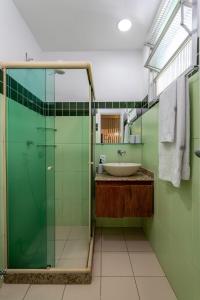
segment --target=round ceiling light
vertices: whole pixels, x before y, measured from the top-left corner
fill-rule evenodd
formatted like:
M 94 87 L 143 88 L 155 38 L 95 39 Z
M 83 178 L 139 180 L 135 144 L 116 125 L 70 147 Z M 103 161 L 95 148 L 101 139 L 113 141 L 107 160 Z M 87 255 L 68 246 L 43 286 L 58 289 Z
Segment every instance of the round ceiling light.
M 123 32 L 129 31 L 130 30 L 132 26 L 132 22 L 128 19 L 123 19 L 119 21 L 118 25 L 118 29 Z

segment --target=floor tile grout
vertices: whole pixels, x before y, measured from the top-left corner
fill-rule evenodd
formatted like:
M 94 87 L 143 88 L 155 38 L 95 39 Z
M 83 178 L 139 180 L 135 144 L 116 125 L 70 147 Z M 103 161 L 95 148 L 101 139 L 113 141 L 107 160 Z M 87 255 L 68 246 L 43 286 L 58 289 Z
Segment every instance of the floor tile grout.
M 27 296 L 29 289 L 30 291 L 31 285 L 30 283 L 29 286 L 28 286 L 24 296 L 22 299 L 23 300 L 26 298 L 26 294 Z
M 101 249 L 100 254 L 101 252 L 100 257 L 100 300 L 102 299 L 102 229 L 101 227 L 100 236 L 100 251 Z
M 65 285 L 63 291 L 61 299 L 62 300 L 64 299 L 64 295 L 67 288 L 67 285 Z
M 129 258 L 129 260 L 133 274 L 134 280 L 136 287 L 139 300 L 140 300 L 140 296 L 139 291 L 135 277 L 134 270 L 131 260 L 130 255 L 128 249 L 128 247 L 126 239 L 125 240 L 125 242 L 127 251 Z M 124 238 L 125 238 L 125 235 L 123 230 Z

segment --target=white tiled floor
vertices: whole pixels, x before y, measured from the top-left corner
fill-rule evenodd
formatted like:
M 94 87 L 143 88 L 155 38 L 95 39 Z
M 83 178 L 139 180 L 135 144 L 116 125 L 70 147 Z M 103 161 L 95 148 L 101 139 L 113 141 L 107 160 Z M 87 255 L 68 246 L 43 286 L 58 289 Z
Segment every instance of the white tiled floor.
M 93 279 L 90 285 L 9 285 L 4 284 L 0 291 L 0 299 L 3 300 L 92 300 L 168 300 L 176 300 L 176 296 L 170 286 L 149 243 L 145 238 L 144 234 L 140 230 L 120 229 L 97 229 L 96 233 L 95 250 L 93 262 Z M 66 235 L 60 229 L 62 236 Z
M 96 234 L 94 260 L 93 276 L 99 276 L 101 280 L 101 286 L 99 300 L 109 300 L 113 299 L 118 300 L 176 300 L 176 297 L 166 278 L 164 273 L 155 255 L 151 246 L 141 229 L 119 228 L 105 228 L 101 229 L 97 229 Z
M 55 267 L 60 268 L 66 268 L 70 269 L 85 268 L 87 263 L 88 254 L 89 248 L 89 235 L 88 230 L 89 230 L 87 226 L 57 226 L 56 229 L 56 239 L 55 243 L 56 253 L 56 263 Z

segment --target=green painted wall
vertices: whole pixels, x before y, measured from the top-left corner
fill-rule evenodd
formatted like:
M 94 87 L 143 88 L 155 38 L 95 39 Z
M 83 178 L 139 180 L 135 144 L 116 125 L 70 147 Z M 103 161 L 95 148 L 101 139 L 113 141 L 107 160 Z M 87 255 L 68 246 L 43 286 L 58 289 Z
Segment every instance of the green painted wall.
M 199 86 L 198 73 L 190 79 L 191 113 L 191 180 L 182 182 L 180 188 L 174 188 L 171 183 L 159 180 L 158 175 L 158 104 L 149 111 L 143 115 L 143 137 L 142 162 L 145 167 L 154 171 L 155 177 L 155 212 L 153 218 L 144 220 L 144 228 L 157 254 L 159 260 L 179 300 L 200 300 L 200 159 L 194 155 L 194 149 L 200 149 L 200 109 Z
M 64 117 L 56 117 L 55 122 L 56 133 L 55 138 L 56 147 L 55 150 L 55 185 L 56 217 L 56 225 L 64 226 L 77 225 L 82 225 L 87 226 L 89 223 L 89 176 L 88 172 L 89 152 L 89 146 L 88 142 L 89 138 L 89 116 L 71 117 Z
M 109 162 L 136 162 L 140 163 L 141 161 L 141 152 L 142 146 L 141 144 L 135 145 L 126 144 L 114 145 L 97 144 L 96 146 L 95 144 L 95 162 L 97 167 L 99 160 L 100 153 L 106 155 L 106 161 Z M 141 227 L 142 225 L 142 219 L 140 218 L 116 218 L 118 219 L 112 218 L 96 218 L 96 226 L 109 227 L 130 227 L 128 226 Z M 118 149 L 125 150 L 127 154 L 122 157 L 117 154 Z

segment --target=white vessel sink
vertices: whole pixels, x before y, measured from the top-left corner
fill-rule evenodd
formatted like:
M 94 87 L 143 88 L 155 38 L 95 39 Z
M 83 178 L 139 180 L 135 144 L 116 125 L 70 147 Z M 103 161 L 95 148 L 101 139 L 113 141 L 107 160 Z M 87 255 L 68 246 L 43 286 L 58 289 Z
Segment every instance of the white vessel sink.
M 104 165 L 103 163 L 104 170 L 109 174 L 113 176 L 119 176 L 117 177 L 123 176 L 130 176 L 136 173 L 140 167 L 142 165 L 138 163 L 105 163 Z

